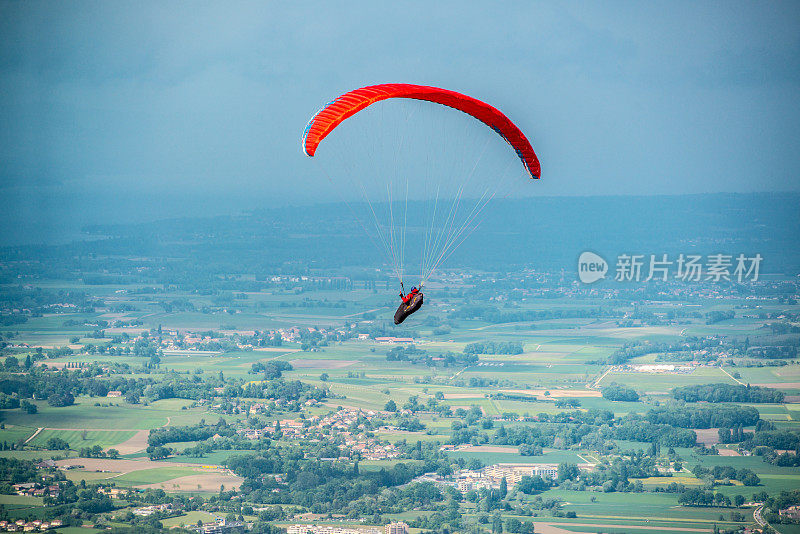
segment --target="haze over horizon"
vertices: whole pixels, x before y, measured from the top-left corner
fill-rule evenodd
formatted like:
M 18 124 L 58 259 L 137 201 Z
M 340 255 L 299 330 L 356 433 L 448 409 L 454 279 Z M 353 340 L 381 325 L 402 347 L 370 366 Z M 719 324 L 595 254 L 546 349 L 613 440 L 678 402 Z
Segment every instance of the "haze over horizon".
M 644 195 L 800 191 L 800 179 L 795 169 L 800 131 L 800 39 L 797 32 L 800 10 L 798 3 L 602 3 L 565 4 L 507 2 L 489 7 L 451 2 L 383 7 L 361 1 L 344 10 L 322 2 L 302 6 L 243 2 L 229 4 L 85 2 L 78 4 L 0 2 L 0 162 L 0 226 L 7 242 L 29 242 L 75 231 L 84 225 L 234 213 L 266 206 L 294 205 L 331 199 L 331 191 L 315 163 L 300 152 L 299 138 L 306 121 L 320 106 L 342 92 L 373 83 L 404 82 L 444 86 L 486 100 L 508 114 L 530 137 L 543 163 L 543 177 L 531 194 L 541 196 Z

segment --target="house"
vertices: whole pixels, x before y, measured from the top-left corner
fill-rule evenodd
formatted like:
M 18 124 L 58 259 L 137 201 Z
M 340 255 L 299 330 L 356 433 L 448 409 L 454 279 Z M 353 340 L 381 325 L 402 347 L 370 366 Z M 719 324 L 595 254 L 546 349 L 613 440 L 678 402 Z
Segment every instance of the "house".
M 15 484 L 12 486 L 18 495 L 27 495 L 32 494 L 35 489 L 36 483 L 21 483 L 19 484 Z
M 112 499 L 116 499 L 123 498 L 125 494 L 129 491 L 128 488 L 104 487 L 106 488 L 100 488 L 98 491 L 107 495 Z
M 242 522 L 221 520 L 217 523 L 207 524 L 201 526 L 193 527 L 193 529 L 200 534 L 239 534 L 245 532 L 247 524 Z
M 375 341 L 382 344 L 404 343 L 408 344 L 415 343 L 413 338 L 389 337 L 375 337 Z
M 131 512 L 135 515 L 144 517 L 149 516 L 157 512 L 168 511 L 172 511 L 172 503 L 162 504 L 152 505 L 140 508 L 135 509 Z
M 408 534 L 409 530 L 409 526 L 403 522 L 394 522 L 386 525 L 385 528 L 385 534 Z
M 800 520 L 800 505 L 795 505 L 784 509 L 779 510 L 779 517 L 794 520 Z

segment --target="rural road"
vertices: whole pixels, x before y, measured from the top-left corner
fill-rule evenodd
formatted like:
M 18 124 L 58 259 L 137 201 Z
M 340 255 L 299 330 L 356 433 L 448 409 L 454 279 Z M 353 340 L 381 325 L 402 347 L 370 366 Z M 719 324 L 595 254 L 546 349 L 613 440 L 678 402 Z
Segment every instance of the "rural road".
M 763 517 L 763 509 L 765 505 L 761 504 L 754 510 L 753 515 L 754 519 L 759 526 L 763 528 L 768 526 L 777 532 L 780 532 L 767 522 Z
M 740 385 L 746 385 L 745 383 L 738 379 L 734 377 L 729 373 L 722 367 L 719 367 L 720 370 Z
M 452 380 L 456 378 L 467 369 L 470 367 L 465 367 L 465 368 L 461 370 L 456 373 L 451 377 L 450 376 L 450 380 Z
M 590 389 L 596 389 L 598 388 L 601 381 L 612 371 L 614 367 L 612 366 L 611 366 L 597 379 L 592 383 L 586 385 Z
M 759 524 L 759 526 L 763 527 L 766 525 L 766 521 L 762 518 L 762 515 L 763 505 L 760 506 L 754 510 L 753 516 L 755 521 Z
M 382 310 L 389 309 L 385 306 L 381 307 L 363 311 L 356 313 L 348 315 L 342 316 L 342 318 L 348 318 L 346 319 L 352 318 L 368 313 L 377 312 Z
M 35 433 L 34 433 L 29 437 L 25 440 L 24 444 L 26 444 L 35 438 L 44 428 L 45 427 L 40 427 L 38 428 L 37 429 Z

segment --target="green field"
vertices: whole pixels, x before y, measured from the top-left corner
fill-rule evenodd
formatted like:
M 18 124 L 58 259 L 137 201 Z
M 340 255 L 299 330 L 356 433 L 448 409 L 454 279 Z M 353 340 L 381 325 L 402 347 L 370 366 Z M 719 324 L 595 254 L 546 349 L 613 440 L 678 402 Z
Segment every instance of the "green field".
M 3 429 L 0 429 L 0 441 L 4 441 L 10 444 L 24 441 L 31 437 L 37 430 L 35 427 L 25 426 L 21 425 L 5 424 Z
M 718 521 L 720 510 L 710 508 L 677 506 L 677 495 L 662 493 L 603 493 L 555 490 L 551 490 L 542 494 L 566 502 L 563 509 L 574 511 L 584 521 L 588 518 L 608 521 L 617 518 L 637 518 L 643 524 L 648 518 L 657 525 L 656 519 L 660 518 L 663 525 L 679 526 L 683 524 L 703 526 L 705 523 Z
M 169 417 L 170 424 L 189 424 L 200 420 L 203 416 L 200 410 L 180 410 L 184 406 L 190 405 L 190 401 L 178 399 L 171 399 L 156 401 L 147 406 L 127 404 L 123 399 L 104 399 L 100 402 L 97 398 L 85 397 L 77 397 L 73 406 L 54 408 L 43 402 L 35 402 L 39 409 L 37 414 L 30 416 L 18 410 L 7 410 L 3 414 L 7 423 L 27 426 L 32 424 L 47 428 L 69 428 L 77 430 L 87 429 L 132 430 L 146 430 L 166 425 Z
M 71 449 L 76 450 L 85 447 L 91 447 L 98 445 L 104 448 L 110 448 L 131 438 L 136 432 L 128 430 L 123 431 L 105 430 L 58 430 L 49 428 L 41 431 L 29 442 L 29 446 L 45 448 L 47 441 L 52 438 L 59 438 L 68 442 Z
M 165 528 L 170 528 L 184 525 L 185 526 L 196 525 L 200 520 L 204 523 L 211 523 L 216 522 L 218 516 L 212 514 L 208 512 L 200 511 L 191 511 L 176 517 L 172 517 L 161 521 Z
M 192 457 L 184 455 L 177 455 L 170 458 L 170 461 L 179 462 L 188 464 L 209 465 L 225 465 L 227 459 L 232 456 L 241 455 L 252 454 L 256 451 L 240 450 L 222 450 L 205 454 L 201 457 Z
M 118 486 L 132 486 L 161 483 L 175 478 L 197 474 L 197 470 L 189 466 L 185 467 L 165 467 L 142 470 L 124 474 L 113 478 L 113 482 Z

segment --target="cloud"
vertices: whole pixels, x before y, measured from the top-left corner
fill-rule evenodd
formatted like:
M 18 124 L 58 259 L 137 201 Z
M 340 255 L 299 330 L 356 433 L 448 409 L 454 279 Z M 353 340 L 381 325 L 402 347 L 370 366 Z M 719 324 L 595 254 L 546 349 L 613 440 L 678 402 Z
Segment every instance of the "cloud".
M 0 133 L 0 188 L 72 187 L 86 195 L 73 201 L 88 203 L 97 187 L 120 192 L 220 192 L 255 203 L 281 196 L 325 195 L 298 149 L 299 132 L 312 113 L 329 99 L 356 86 L 395 80 L 447 86 L 486 99 L 504 110 L 530 133 L 544 162 L 543 192 L 570 195 L 800 189 L 795 167 L 800 114 L 796 100 L 800 55 L 796 30 L 800 7 L 795 3 L 756 5 L 735 2 L 722 5 L 673 2 L 570 3 L 559 7 L 547 2 L 417 2 L 385 4 L 361 1 L 347 3 L 185 2 L 84 2 L 79 3 L 7 2 L 0 4 Z

